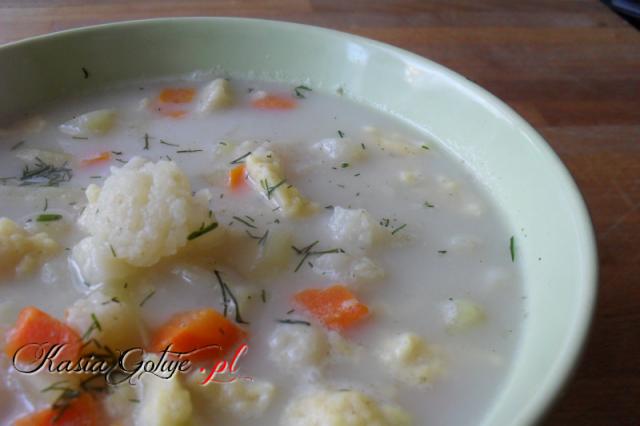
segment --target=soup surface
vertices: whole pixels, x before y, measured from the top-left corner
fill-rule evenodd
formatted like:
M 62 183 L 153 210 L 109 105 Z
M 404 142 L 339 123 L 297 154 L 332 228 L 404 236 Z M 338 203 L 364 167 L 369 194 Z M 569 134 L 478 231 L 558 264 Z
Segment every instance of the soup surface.
M 1 424 L 214 425 L 476 425 L 501 389 L 513 358 L 524 311 L 512 234 L 491 201 L 460 161 L 449 156 L 438 142 L 390 116 L 348 100 L 344 96 L 263 81 L 177 79 L 131 85 L 60 102 L 0 130 L 0 330 L 2 334 L 0 420 Z

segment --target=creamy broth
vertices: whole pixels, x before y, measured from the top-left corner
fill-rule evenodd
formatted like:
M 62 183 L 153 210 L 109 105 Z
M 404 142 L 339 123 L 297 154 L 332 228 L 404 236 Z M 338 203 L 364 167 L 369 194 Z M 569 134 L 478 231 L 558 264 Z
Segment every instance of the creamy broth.
M 209 307 L 221 313 L 225 304 L 216 270 L 240 305 L 228 300 L 228 321 L 235 323 L 239 309 L 250 350 L 239 361 L 240 375 L 253 377 L 261 398 L 252 399 L 241 392 L 219 396 L 220 392 L 208 394 L 193 383 L 200 365 L 210 369 L 212 362 L 199 363 L 186 374 L 180 374 L 174 387 L 190 394 L 191 415 L 178 420 L 151 420 L 143 405 L 160 404 L 151 393 L 153 383 L 135 386 L 125 399 L 102 403 L 114 391 L 92 393 L 112 417 L 107 424 L 190 424 L 243 425 L 278 425 L 407 424 L 450 425 L 477 424 L 500 391 L 514 356 L 524 312 L 523 290 L 510 247 L 511 232 L 490 197 L 459 160 L 449 155 L 439 142 L 389 115 L 358 104 L 339 95 L 314 91 L 277 83 L 232 79 L 229 83 L 233 94 L 229 104 L 203 112 L 196 111 L 208 81 L 170 80 L 140 84 L 67 100 L 49 107 L 0 133 L 0 213 L 31 233 L 46 232 L 60 247 L 24 274 L 6 270 L 0 284 L 0 325 L 7 336 L 23 307 L 34 306 L 63 322 L 70 306 L 96 292 L 112 303 L 130 305 L 135 312 L 130 328 L 143 327 L 139 345 L 147 348 L 155 332 L 176 313 Z M 177 247 L 175 255 L 164 255 L 123 278 L 92 281 L 74 254 L 76 245 L 90 233 L 77 224 L 88 203 L 84 191 L 91 184 L 102 187 L 114 171 L 136 157 L 176 164 L 212 212 L 194 232 L 214 222 L 219 226 L 204 236 L 212 245 L 200 248 Z M 368 316 L 341 330 L 330 331 L 320 318 L 292 301 L 294 294 L 308 288 L 325 289 L 339 282 L 369 309 Z M 13 369 L 8 355 L 2 355 L 0 421 L 3 425 L 47 407 L 41 391 Z M 55 186 L 24 185 L 24 160 L 32 148 L 67 153 L 72 176 Z M 279 159 L 286 181 L 247 181 L 241 177 L 238 189 L 229 188 L 228 172 L 242 163 L 248 170 L 258 152 Z M 101 135 L 69 136 L 58 127 L 83 113 L 107 108 L 115 111 L 114 126 Z M 381 409 L 355 423 L 346 423 L 337 411 L 350 404 L 341 395 L 370 398 Z M 193 102 L 158 104 L 159 92 L 167 88 L 196 88 Z M 294 187 L 308 203 L 309 213 L 286 213 L 279 196 Z M 277 109 L 256 102 L 274 95 L 296 104 Z M 400 346 L 416 343 L 415 353 L 401 354 Z M 387 406 L 403 413 L 382 415 Z M 63 217 L 42 222 L 41 214 Z M 109 318 L 100 318 L 100 327 L 109 328 Z M 314 409 L 324 421 L 313 423 Z M 39 166 L 27 158 L 31 172 Z M 111 245 L 114 258 L 122 255 Z M 95 158 L 104 151 L 110 158 Z

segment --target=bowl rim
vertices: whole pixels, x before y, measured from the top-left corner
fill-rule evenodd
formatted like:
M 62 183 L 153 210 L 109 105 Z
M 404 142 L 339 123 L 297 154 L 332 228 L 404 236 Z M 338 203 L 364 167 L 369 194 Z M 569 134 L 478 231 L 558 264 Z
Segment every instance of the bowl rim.
M 186 16 L 143 19 L 123 20 L 73 28 L 38 35 L 5 43 L 0 46 L 0 55 L 6 50 L 24 47 L 49 40 L 75 36 L 88 32 L 112 30 L 135 26 L 202 23 L 231 22 L 247 25 L 262 25 L 269 28 L 276 27 L 283 27 L 305 31 L 312 33 L 343 38 L 376 48 L 388 53 L 424 64 L 451 80 L 474 96 L 482 98 L 510 119 L 512 123 L 525 133 L 529 139 L 544 156 L 544 161 L 556 169 L 574 198 L 576 226 L 584 238 L 584 261 L 580 265 L 583 269 L 585 285 L 580 288 L 581 294 L 572 328 L 567 334 L 567 350 L 558 353 L 556 360 L 557 365 L 547 381 L 539 383 L 538 398 L 524 408 L 519 418 L 527 424 L 539 422 L 559 397 L 574 373 L 585 350 L 589 331 L 594 320 L 598 281 L 599 266 L 596 238 L 588 207 L 580 190 L 573 177 L 558 155 L 543 137 L 522 117 L 503 101 L 476 83 L 461 74 L 430 59 L 396 46 L 376 40 L 342 31 L 318 26 L 287 21 L 233 16 Z

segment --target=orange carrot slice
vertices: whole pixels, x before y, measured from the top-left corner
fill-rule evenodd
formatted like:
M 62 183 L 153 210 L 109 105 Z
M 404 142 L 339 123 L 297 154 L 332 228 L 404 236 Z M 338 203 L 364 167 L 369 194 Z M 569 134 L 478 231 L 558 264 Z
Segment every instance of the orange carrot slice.
M 105 151 L 90 157 L 86 158 L 81 161 L 81 165 L 84 166 L 89 166 L 98 164 L 103 162 L 108 161 L 111 159 L 111 152 Z
M 71 400 L 68 404 L 58 408 L 48 408 L 28 415 L 20 418 L 14 422 L 14 426 L 98 426 L 100 423 L 100 407 L 98 402 L 90 395 L 86 393 L 82 393 L 78 397 Z
M 353 326 L 360 322 L 368 316 L 369 310 L 367 306 L 356 299 L 356 298 L 345 286 L 337 284 L 325 289 L 307 289 L 299 292 L 294 295 L 294 302 L 302 308 L 306 310 L 328 328 L 336 330 L 343 330 Z
M 187 111 L 183 110 L 168 110 L 162 109 L 158 112 L 164 116 L 176 119 L 180 119 L 187 115 Z
M 154 352 L 160 352 L 170 345 L 173 352 L 188 352 L 188 354 L 180 359 L 187 359 L 193 362 L 218 359 L 230 350 L 239 342 L 246 337 L 246 332 L 241 329 L 218 312 L 210 308 L 196 310 L 180 313 L 174 316 L 154 333 L 150 349 Z
M 191 88 L 165 88 L 159 93 L 158 99 L 163 103 L 170 103 L 179 104 L 190 103 L 194 98 L 196 93 L 195 89 Z
M 252 105 L 254 108 L 270 110 L 289 110 L 295 108 L 297 105 L 297 103 L 294 99 L 287 97 L 270 94 L 252 101 Z
M 246 168 L 244 164 L 240 164 L 232 168 L 229 172 L 228 185 L 232 190 L 236 190 L 240 189 L 246 185 L 246 178 L 245 180 L 246 172 Z
M 5 352 L 10 359 L 17 353 L 16 360 L 25 363 L 32 363 L 38 359 L 38 350 L 43 348 L 48 351 L 54 344 L 64 344 L 55 360 L 65 360 L 74 361 L 79 357 L 81 346 L 81 339 L 75 330 L 44 312 L 34 307 L 25 307 L 19 314 L 17 321 L 13 329 L 8 332 L 6 340 Z M 43 345 L 39 349 L 38 345 Z

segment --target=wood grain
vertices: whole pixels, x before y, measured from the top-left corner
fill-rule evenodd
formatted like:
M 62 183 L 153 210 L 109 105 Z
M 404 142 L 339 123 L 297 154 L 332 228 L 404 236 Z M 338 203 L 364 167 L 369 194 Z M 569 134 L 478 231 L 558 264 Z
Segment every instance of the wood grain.
M 558 153 L 577 181 L 590 209 L 597 235 L 600 256 L 601 278 L 597 311 L 591 336 L 580 367 L 561 397 L 543 423 L 549 425 L 640 425 L 640 235 L 640 33 L 597 1 L 559 0 L 516 1 L 508 0 L 401 1 L 329 0 L 176 1 L 172 0 L 137 1 L 123 0 L 0 0 L 0 43 L 72 27 L 119 20 L 166 16 L 241 16 L 288 20 L 339 29 L 391 43 L 425 56 L 457 71 L 488 89 L 514 107 L 540 131 Z

